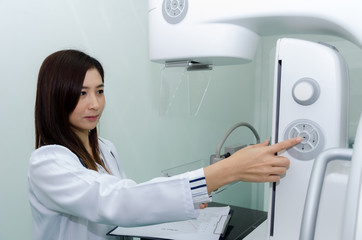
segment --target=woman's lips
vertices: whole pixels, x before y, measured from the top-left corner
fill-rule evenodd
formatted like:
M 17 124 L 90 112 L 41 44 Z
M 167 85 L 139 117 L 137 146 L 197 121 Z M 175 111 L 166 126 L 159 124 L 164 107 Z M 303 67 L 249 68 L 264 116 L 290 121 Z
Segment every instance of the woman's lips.
M 98 117 L 98 115 L 94 116 L 88 116 L 84 117 L 89 121 L 93 121 L 91 122 L 96 121 L 97 121 Z

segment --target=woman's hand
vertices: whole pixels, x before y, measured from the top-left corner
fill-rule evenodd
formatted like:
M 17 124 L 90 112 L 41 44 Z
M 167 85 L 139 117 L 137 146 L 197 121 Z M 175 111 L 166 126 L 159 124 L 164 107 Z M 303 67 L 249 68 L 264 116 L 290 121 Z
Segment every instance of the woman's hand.
M 201 203 L 200 205 L 199 203 L 199 208 L 202 209 L 206 208 L 207 206 L 208 208 L 208 203 Z
M 287 149 L 301 142 L 302 139 L 298 137 L 281 142 L 274 145 L 268 146 L 269 141 L 254 145 L 249 146 L 240 150 L 229 157 L 214 164 L 209 166 L 204 169 L 207 186 L 209 193 L 231 182 L 235 181 L 258 182 L 275 182 L 280 180 L 280 176 L 285 174 L 290 163 L 289 159 L 275 154 Z

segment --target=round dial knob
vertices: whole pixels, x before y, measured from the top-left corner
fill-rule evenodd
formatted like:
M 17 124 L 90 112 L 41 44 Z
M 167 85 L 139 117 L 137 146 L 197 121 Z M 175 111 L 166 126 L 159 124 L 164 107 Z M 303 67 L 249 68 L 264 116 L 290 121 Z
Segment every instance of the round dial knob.
M 314 103 L 319 98 L 320 94 L 320 88 L 318 82 L 311 78 L 302 78 L 297 81 L 294 85 L 292 90 L 292 94 L 293 98 L 298 104 L 305 105 L 310 105 Z
M 188 0 L 165 0 L 163 1 L 162 12 L 163 16 L 166 21 L 171 24 L 177 24 L 181 22 L 185 17 L 188 9 Z
M 324 146 L 324 139 L 321 127 L 317 123 L 307 119 L 299 119 L 289 124 L 286 129 L 284 135 L 284 139 L 288 139 L 296 137 L 302 137 L 302 142 L 287 150 L 290 155 L 295 158 L 301 160 L 310 160 L 316 158 L 321 151 L 323 150 Z

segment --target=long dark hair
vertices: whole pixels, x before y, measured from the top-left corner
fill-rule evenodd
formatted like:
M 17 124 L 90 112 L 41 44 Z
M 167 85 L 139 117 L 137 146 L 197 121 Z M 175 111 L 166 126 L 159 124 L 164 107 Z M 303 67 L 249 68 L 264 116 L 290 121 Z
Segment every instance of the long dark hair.
M 89 169 L 98 170 L 96 163 L 101 165 L 108 171 L 102 162 L 99 155 L 98 137 L 96 128 L 90 131 L 89 135 L 89 139 L 92 150 L 93 158 L 88 152 L 79 138 L 72 129 L 69 120 L 69 116 L 73 111 L 77 105 L 85 76 L 87 71 L 94 68 L 97 69 L 102 78 L 102 82 L 104 82 L 104 71 L 99 61 L 82 52 L 75 50 L 64 50 L 53 53 L 44 60 L 40 69 L 38 77 L 37 92 L 35 108 L 35 124 L 36 142 L 35 147 L 38 148 L 45 145 L 56 144 L 61 145 L 69 149 L 79 157 Z

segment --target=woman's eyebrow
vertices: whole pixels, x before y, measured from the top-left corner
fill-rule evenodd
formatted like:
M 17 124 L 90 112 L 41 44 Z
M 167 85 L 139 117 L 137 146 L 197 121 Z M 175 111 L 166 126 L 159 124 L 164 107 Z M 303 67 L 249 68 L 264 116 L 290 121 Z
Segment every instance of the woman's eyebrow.
M 96 88 L 100 88 L 104 87 L 104 84 L 103 83 L 97 86 L 96 87 Z M 86 86 L 82 86 L 82 89 L 88 89 L 91 87 Z

